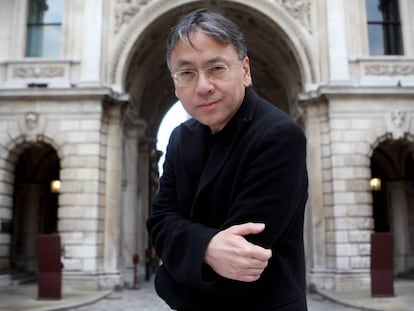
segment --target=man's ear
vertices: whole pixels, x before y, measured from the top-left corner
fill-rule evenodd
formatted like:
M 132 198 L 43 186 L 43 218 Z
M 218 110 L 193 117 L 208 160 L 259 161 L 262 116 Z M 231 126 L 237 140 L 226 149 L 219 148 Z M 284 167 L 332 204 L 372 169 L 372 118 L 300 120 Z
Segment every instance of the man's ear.
M 247 87 L 252 85 L 252 81 L 250 67 L 250 62 L 248 57 L 247 56 L 243 59 L 242 63 L 242 67 L 244 72 L 243 79 L 244 86 Z

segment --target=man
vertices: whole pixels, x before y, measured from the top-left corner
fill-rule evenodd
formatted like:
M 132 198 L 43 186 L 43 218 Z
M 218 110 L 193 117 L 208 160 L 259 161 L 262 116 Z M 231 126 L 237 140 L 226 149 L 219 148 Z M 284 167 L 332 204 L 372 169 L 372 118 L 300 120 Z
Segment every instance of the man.
M 155 285 L 157 292 L 174 310 L 306 310 L 305 269 L 303 239 L 303 218 L 307 198 L 306 141 L 303 131 L 289 116 L 258 96 L 252 88 L 249 60 L 243 35 L 235 24 L 217 13 L 202 9 L 185 15 L 171 31 L 167 44 L 167 63 L 174 81 L 176 95 L 192 118 L 176 128 L 171 135 L 167 150 L 159 191 L 153 201 L 151 214 L 146 223 L 151 240 L 162 263 L 156 274 Z

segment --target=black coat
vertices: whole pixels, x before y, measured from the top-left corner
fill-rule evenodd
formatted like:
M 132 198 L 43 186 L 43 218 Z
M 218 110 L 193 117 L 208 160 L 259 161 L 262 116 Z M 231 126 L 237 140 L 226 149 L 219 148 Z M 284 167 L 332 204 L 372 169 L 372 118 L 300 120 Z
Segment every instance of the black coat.
M 307 198 L 308 184 L 306 164 L 306 140 L 302 129 L 286 114 L 258 96 L 251 88 L 247 88 L 244 101 L 235 115 L 220 133 L 210 136 L 207 127 L 192 118 L 179 126 L 172 133 L 167 150 L 163 176 L 160 180 L 160 189 L 153 201 L 151 214 L 146 224 L 151 240 L 162 263 L 156 274 L 155 283 L 157 292 L 173 309 L 208 310 L 306 310 L 305 267 L 303 236 L 304 211 Z M 267 228 L 260 234 L 247 236 L 249 241 L 272 250 L 272 258 L 258 281 L 248 283 L 230 280 L 219 276 L 203 262 L 206 247 L 215 233 L 233 225 L 247 222 L 264 222 Z

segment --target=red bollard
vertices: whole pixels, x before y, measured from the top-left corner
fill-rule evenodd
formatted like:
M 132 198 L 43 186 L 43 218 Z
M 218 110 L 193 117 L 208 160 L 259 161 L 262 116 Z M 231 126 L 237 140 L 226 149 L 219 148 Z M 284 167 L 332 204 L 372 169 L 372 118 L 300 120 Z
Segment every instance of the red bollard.
M 61 299 L 62 291 L 62 273 L 61 250 L 61 240 L 59 234 L 38 234 L 37 245 L 38 271 L 38 299 Z
M 133 257 L 134 272 L 133 279 L 133 284 L 132 288 L 134 289 L 138 289 L 141 287 L 138 284 L 138 275 L 137 277 L 138 270 L 138 266 L 140 259 L 138 254 L 134 254 Z

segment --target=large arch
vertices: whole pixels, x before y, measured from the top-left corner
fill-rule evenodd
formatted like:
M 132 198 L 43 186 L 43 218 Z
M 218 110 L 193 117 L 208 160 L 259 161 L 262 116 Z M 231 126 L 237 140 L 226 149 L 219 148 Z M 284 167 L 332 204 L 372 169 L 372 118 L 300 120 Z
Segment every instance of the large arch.
M 143 221 L 148 213 L 153 185 L 148 176 L 153 176 L 152 169 L 153 165 L 157 131 L 166 112 L 176 101 L 172 80 L 165 61 L 165 42 L 170 29 L 183 14 L 199 7 L 210 7 L 224 14 L 238 24 L 245 35 L 252 70 L 253 82 L 256 91 L 295 118 L 299 123 L 303 124 L 303 117 L 298 100 L 298 94 L 304 91 L 308 85 L 318 81 L 317 62 L 313 59 L 311 39 L 311 30 L 295 17 L 284 2 L 260 0 L 254 2 L 245 0 L 227 1 L 153 0 L 141 6 L 134 17 L 118 31 L 108 71 L 108 80 L 116 90 L 128 98 L 129 106 L 125 114 L 124 134 L 128 141 L 123 151 L 125 157 L 123 171 L 125 176 L 132 172 L 139 172 L 136 177 L 126 177 L 128 187 L 123 194 L 124 208 L 129 213 L 137 213 L 141 216 L 136 229 L 143 236 L 136 241 L 125 241 L 132 247 L 135 242 L 139 251 L 145 249 L 147 242 L 145 228 Z M 132 254 L 127 251 L 123 254 L 123 261 L 127 263 Z M 135 187 L 139 189 L 138 194 L 127 189 Z M 138 150 L 132 150 L 129 146 L 139 145 Z M 132 220 L 124 218 L 125 226 Z M 132 206 L 138 206 L 139 211 L 134 211 Z M 307 12 L 310 18 L 311 11 L 310 6 Z M 135 202 L 139 202 L 130 206 L 127 202 Z
M 40 135 L 36 137 L 27 133 L 22 134 L 9 128 L 8 133 L 10 140 L 0 147 L 3 151 L 2 161 L 7 169 L 2 171 L 0 177 L 0 187 L 2 191 L 0 195 L 2 202 L 2 227 L 10 228 L 2 232 L 8 235 L 9 239 L 3 240 L 0 245 L 8 250 L 8 255 L 0 258 L 0 271 L 12 272 L 24 271 L 30 273 L 36 272 L 36 257 L 35 250 L 37 233 L 51 233 L 57 231 L 58 221 L 57 217 L 58 197 L 49 191 L 49 182 L 59 177 L 61 158 L 62 158 L 61 149 L 57 143 L 47 135 Z M 26 116 L 27 125 L 31 126 L 31 116 L 35 115 L 29 112 Z
M 174 1 L 151 2 L 142 8 L 126 28 L 120 33 L 114 49 L 114 59 L 109 68 L 110 82 L 130 96 L 131 104 L 139 118 L 145 120 L 148 126 L 148 133 L 153 136 L 167 110 L 175 101 L 172 83 L 165 62 L 165 40 L 169 29 L 182 14 L 198 7 L 213 7 L 229 17 L 237 23 L 245 34 L 252 66 L 253 80 L 255 87 L 259 93 L 298 119 L 300 114 L 297 105 L 297 94 L 304 90 L 305 85 L 315 82 L 318 76 L 309 41 L 310 34 L 307 29 L 291 16 L 285 7 L 281 3 L 259 0 L 254 2 L 254 7 L 251 1 Z
M 21 148 L 18 146 L 21 151 L 18 155 L 18 159 L 15 164 L 13 190 L 12 223 L 10 261 L 12 271 L 37 272 L 36 240 L 38 234 L 50 234 L 58 232 L 58 193 L 51 191 L 50 184 L 53 180 L 59 180 L 60 162 L 56 150 L 46 143 L 39 143 L 35 144 L 24 144 Z
M 388 139 L 376 145 L 371 157 L 371 176 L 381 180 L 381 187 L 372 191 L 373 203 L 373 214 L 374 232 L 391 232 L 394 237 L 394 274 L 397 276 L 409 275 L 414 269 L 414 242 L 413 238 L 414 232 L 410 225 L 414 220 L 414 211 L 413 207 L 414 197 L 414 144 L 410 136 L 406 138 L 397 140 Z

